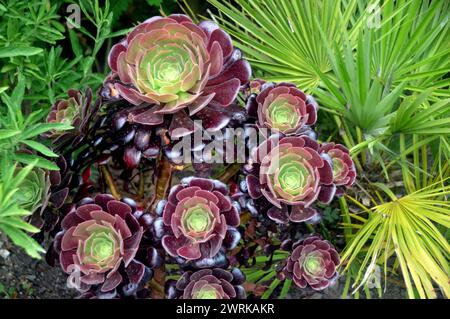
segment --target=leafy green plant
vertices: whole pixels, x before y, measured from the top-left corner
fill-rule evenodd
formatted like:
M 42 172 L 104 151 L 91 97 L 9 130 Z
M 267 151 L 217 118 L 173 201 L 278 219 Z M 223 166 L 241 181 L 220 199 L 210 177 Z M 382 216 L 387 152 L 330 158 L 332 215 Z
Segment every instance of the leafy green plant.
M 4 83 L 13 86 L 17 84 L 17 74 L 22 73 L 27 79 L 27 87 L 31 89 L 26 98 L 43 107 L 47 107 L 65 94 L 71 88 L 83 88 L 89 86 L 95 89 L 99 87 L 107 71 L 106 61 L 102 53 L 110 38 L 123 35 L 127 30 L 112 33 L 112 24 L 114 13 L 113 8 L 118 12 L 119 7 L 112 8 L 107 0 L 104 6 L 100 6 L 98 1 L 80 1 L 76 3 L 80 6 L 81 21 L 79 26 L 67 17 L 62 17 L 57 13 L 66 8 L 71 2 L 59 1 L 50 5 L 50 1 L 43 0 L 31 3 L 24 1 L 2 1 L 0 15 L 5 19 L 5 23 L 0 23 L 0 58 L 6 58 L 0 62 L 1 71 Z
M 326 31 L 326 41 L 340 43 L 341 35 L 340 24 L 347 26 L 352 24 L 358 1 L 314 1 L 264 0 L 250 1 L 240 0 L 232 3 L 226 1 L 208 0 L 219 12 L 212 17 L 234 38 L 236 44 L 247 56 L 253 67 L 264 73 L 264 79 L 279 82 L 293 82 L 304 90 L 310 90 L 320 84 L 320 73 L 327 73 L 332 70 L 326 48 L 322 43 L 314 19 L 318 17 L 320 26 Z M 348 32 L 355 32 L 361 23 L 354 21 L 355 29 Z M 336 19 L 336 13 L 342 11 L 342 20 Z
M 343 262 L 345 269 L 351 271 L 355 280 L 354 289 L 363 286 L 377 265 L 384 269 L 385 277 L 390 270 L 393 274 L 400 268 L 407 289 L 408 297 L 433 298 L 437 296 L 434 286 L 436 283 L 445 296 L 449 297 L 450 289 L 448 279 L 450 268 L 448 262 L 450 248 L 447 240 L 444 235 L 445 230 L 450 226 L 450 207 L 448 203 L 450 168 L 448 162 L 440 166 L 439 161 L 440 153 L 437 151 L 435 163 L 429 170 L 427 166 L 427 146 L 423 146 L 419 151 L 413 153 L 414 166 L 408 165 L 403 156 L 401 162 L 401 167 L 404 189 L 380 183 L 373 183 L 373 192 L 368 193 L 373 206 L 369 207 L 351 196 L 346 196 L 351 205 L 359 208 L 360 212 L 350 212 L 347 200 L 342 197 L 341 202 L 346 217 L 344 224 L 346 234 L 349 238 L 349 242 L 342 255 Z M 355 229 L 359 230 L 353 235 Z
M 0 172 L 0 231 L 6 234 L 17 245 L 23 248 L 30 256 L 38 258 L 40 253 L 45 251 L 28 234 L 40 231 L 22 219 L 31 215 L 38 208 L 46 195 L 46 173 L 41 169 L 57 170 L 58 168 L 49 158 L 58 157 L 48 146 L 41 142 L 36 140 L 40 135 L 51 130 L 64 130 L 71 129 L 71 125 L 56 123 L 49 124 L 41 122 L 44 110 L 38 110 L 28 114 L 24 113 L 23 101 L 25 92 L 25 79 L 20 75 L 18 84 L 9 96 L 6 92 L 1 93 L 2 104 L 0 106 L 0 153 L 1 163 Z
M 343 128 L 342 136 L 347 146 L 354 147 L 353 154 L 361 153 L 362 164 L 371 157 L 361 151 L 368 148 L 373 154 L 373 159 L 382 163 L 381 152 L 392 146 L 398 148 L 386 154 L 399 154 L 398 143 L 390 144 L 390 138 L 399 133 L 412 133 L 424 136 L 432 134 L 448 134 L 449 102 L 442 90 L 448 84 L 444 77 L 448 70 L 448 44 L 440 39 L 448 33 L 447 16 L 436 13 L 446 9 L 439 6 L 439 2 L 434 2 L 433 6 L 424 10 L 424 6 L 416 5 L 418 1 L 395 7 L 388 1 L 382 8 L 384 16 L 378 28 L 364 27 L 359 30 L 359 36 L 355 48 L 349 39 L 350 34 L 347 30 L 341 29 L 344 38 L 343 45 L 329 44 L 322 31 L 322 42 L 328 49 L 329 57 L 333 67 L 333 75 L 322 74 L 324 89 L 318 88 L 314 92 L 326 107 L 341 115 L 335 119 Z M 417 42 L 416 34 L 425 30 L 433 30 L 432 34 L 421 34 L 425 39 L 434 38 L 432 51 L 422 47 L 425 42 L 417 43 L 419 47 L 410 45 Z M 409 16 L 412 10 L 417 10 L 417 15 L 424 18 L 418 20 L 417 24 L 411 24 Z M 404 16 L 398 23 L 394 24 L 399 15 Z M 418 88 L 413 88 L 414 83 L 420 83 Z M 420 70 L 414 69 L 417 64 L 421 66 Z M 407 123 L 415 125 L 414 131 Z M 429 21 L 441 21 L 437 25 Z M 447 61 L 441 61 L 443 56 Z M 408 76 L 405 70 L 410 70 Z M 440 66 L 438 69 L 434 61 Z
M 9 237 L 15 245 L 22 247 L 31 257 L 39 258 L 41 253 L 46 251 L 35 241 L 27 234 L 39 232 L 39 229 L 24 221 L 23 218 L 32 215 L 32 211 L 26 210 L 20 207 L 17 202 L 13 200 L 15 195 L 20 191 L 20 186 L 32 170 L 37 161 L 23 168 L 19 173 L 15 175 L 16 165 L 10 166 L 12 162 L 8 161 L 7 156 L 3 156 L 1 164 L 0 195 L 0 231 Z
M 58 157 L 49 147 L 42 143 L 35 140 L 40 135 L 51 130 L 67 130 L 73 127 L 62 123 L 41 123 L 41 119 L 45 114 L 42 109 L 34 111 L 29 114 L 25 114 L 22 106 L 25 90 L 25 79 L 20 77 L 18 84 L 9 96 L 2 92 L 1 99 L 4 104 L 2 108 L 5 112 L 0 113 L 0 151 L 1 153 L 10 155 L 12 160 L 25 164 L 30 164 L 35 162 L 36 167 L 47 169 L 58 170 L 57 166 L 45 157 Z M 25 149 L 31 149 L 42 156 L 38 156 L 23 151 Z
M 264 79 L 276 81 L 290 81 L 316 94 L 323 109 L 334 115 L 338 126 L 343 128 L 342 137 L 349 148 L 353 147 L 364 141 L 370 141 L 389 129 L 390 120 L 404 97 L 412 92 L 428 92 L 428 98 L 434 100 L 448 96 L 447 88 L 450 82 L 445 78 L 450 66 L 448 36 L 449 32 L 448 13 L 449 3 L 436 0 L 430 4 L 426 1 L 303 1 L 237 1 L 238 6 L 220 0 L 209 0 L 219 13 L 213 13 L 212 17 L 233 36 L 237 44 L 247 55 L 252 65 Z M 368 147 L 369 142 L 358 145 Z M 374 159 L 379 160 L 379 152 Z

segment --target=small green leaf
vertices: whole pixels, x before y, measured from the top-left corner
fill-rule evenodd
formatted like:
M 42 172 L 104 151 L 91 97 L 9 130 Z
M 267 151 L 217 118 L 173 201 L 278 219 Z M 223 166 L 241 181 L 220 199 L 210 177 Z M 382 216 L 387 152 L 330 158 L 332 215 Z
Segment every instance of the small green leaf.
M 155 7 L 159 7 L 162 4 L 163 0 L 147 0 L 147 3 L 151 6 Z
M 83 54 L 82 48 L 81 48 L 79 40 L 76 33 L 73 29 L 69 29 L 69 35 L 72 48 L 73 51 L 76 57 L 82 56 Z
M 32 233 L 36 233 L 40 231 L 39 229 L 24 221 L 18 217 L 13 217 L 3 218 L 3 215 L 0 221 L 3 225 L 8 225 L 15 228 L 24 230 L 25 231 Z
M 261 297 L 261 299 L 268 299 L 274 290 L 280 283 L 281 282 L 277 279 L 274 279 L 270 285 Z
M 292 280 L 288 279 L 286 279 L 284 283 L 279 297 L 280 299 L 284 299 L 288 293 L 292 283 Z
M 54 163 L 50 161 L 40 157 L 38 157 L 34 155 L 20 153 L 16 153 L 15 155 L 14 153 L 14 159 L 22 163 L 26 164 L 30 164 L 34 163 L 37 158 L 37 161 L 35 165 L 37 167 L 38 167 L 50 170 L 59 170 L 59 167 Z
M 25 216 L 29 216 L 33 214 L 30 211 L 19 208 L 13 207 L 3 212 L 0 212 L 0 216 L 1 218 L 13 216 L 20 216 L 24 217 Z
M 41 153 L 46 156 L 51 157 L 58 157 L 58 154 L 57 154 L 52 151 L 46 146 L 38 142 L 30 140 L 25 140 L 21 142 L 23 143 L 35 150 Z
M 0 58 L 6 58 L 18 56 L 30 56 L 34 55 L 39 54 L 44 51 L 43 50 L 43 49 L 35 47 L 14 46 L 10 46 L 6 47 L 1 47 L 0 50 Z
M 35 240 L 28 236 L 22 231 L 1 223 L 0 220 L 0 229 L 12 240 L 14 244 L 23 248 L 31 257 L 39 259 L 41 258 L 40 253 L 45 253 L 45 251 Z
M 21 133 L 21 131 L 19 130 L 6 129 L 2 129 L 1 131 L 0 129 L 0 140 L 10 138 L 17 135 Z
M 45 123 L 41 124 L 38 124 L 33 126 L 29 129 L 24 131 L 22 135 L 22 139 L 29 139 L 38 135 L 46 132 L 52 130 L 68 130 L 73 129 L 73 127 L 69 125 L 61 123 Z

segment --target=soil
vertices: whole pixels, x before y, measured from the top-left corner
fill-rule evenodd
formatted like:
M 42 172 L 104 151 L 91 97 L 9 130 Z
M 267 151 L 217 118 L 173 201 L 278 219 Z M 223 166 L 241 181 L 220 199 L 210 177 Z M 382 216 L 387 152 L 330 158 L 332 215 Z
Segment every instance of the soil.
M 40 260 L 34 259 L 30 257 L 19 248 L 13 247 L 7 243 L 2 244 L 0 240 L 0 271 L 0 299 L 6 298 L 35 299 L 70 299 L 75 297 L 77 293 L 70 289 L 66 288 L 66 279 L 67 277 L 59 267 L 52 267 L 47 264 L 44 259 Z

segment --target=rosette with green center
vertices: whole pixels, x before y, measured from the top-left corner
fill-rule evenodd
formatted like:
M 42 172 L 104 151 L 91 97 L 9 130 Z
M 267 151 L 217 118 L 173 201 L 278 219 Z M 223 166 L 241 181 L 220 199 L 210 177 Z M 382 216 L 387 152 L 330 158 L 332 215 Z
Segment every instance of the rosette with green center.
M 238 206 L 233 203 L 228 195 L 228 190 L 226 186 L 218 181 L 199 178 L 187 178 L 182 180 L 180 184 L 173 187 L 165 204 L 162 217 L 164 225 L 168 227 L 166 233 L 162 238 L 162 244 L 168 254 L 174 257 L 181 257 L 187 260 L 198 260 L 202 258 L 214 258 L 222 247 L 231 249 L 235 247 L 240 238 L 239 232 L 235 228 L 240 222 Z
M 61 123 L 70 125 L 75 124 L 80 124 L 75 122 L 80 121 L 81 110 L 81 106 L 75 96 L 70 96 L 69 94 L 69 98 L 65 100 L 59 100 L 54 103 L 47 117 L 47 123 Z
M 322 154 L 327 154 L 332 162 L 333 177 L 333 181 L 336 186 L 343 186 L 347 187 L 351 186 L 354 182 L 356 178 L 356 171 L 354 163 L 349 154 L 348 149 L 344 146 L 340 144 L 330 143 L 324 143 L 320 145 L 319 152 Z
M 316 122 L 318 105 L 312 97 L 306 95 L 293 84 L 289 83 L 283 83 L 277 84 L 271 83 L 267 83 L 261 80 L 253 80 L 250 85 L 250 92 L 251 94 L 247 100 L 247 110 L 250 116 L 257 118 L 257 125 L 261 128 L 271 129 L 271 131 L 281 133 L 285 135 L 293 135 L 303 132 Z
M 250 197 L 255 200 L 263 197 L 274 206 L 267 211 L 269 217 L 279 223 L 285 223 L 289 221 L 298 222 L 309 220 L 317 216 L 317 212 L 311 205 L 318 200 L 325 203 L 330 201 L 334 195 L 331 163 L 318 153 L 319 143 L 307 136 L 301 136 L 283 137 L 279 135 L 273 135 L 254 150 L 252 161 L 257 169 L 247 175 L 246 180 Z
M 174 14 L 167 17 L 152 17 L 136 27 L 127 36 L 124 40 L 114 46 L 109 55 L 109 64 L 113 73 L 110 78 L 114 83 L 114 87 L 121 96 L 132 104 L 139 105 L 143 103 L 156 104 L 151 111 L 156 114 L 173 114 L 184 108 L 188 108 L 191 115 L 197 113 L 209 104 L 220 107 L 226 107 L 234 101 L 241 86 L 249 81 L 250 69 L 248 62 L 242 59 L 240 52 L 233 48 L 230 37 L 214 23 L 210 21 L 205 21 L 196 26 L 188 16 L 178 14 Z
M 99 285 L 101 292 L 111 291 L 122 283 L 123 277 L 119 271 L 121 267 L 132 270 L 133 276 L 128 276 L 127 280 L 133 281 L 136 285 L 144 275 L 144 265 L 134 260 L 143 234 L 143 229 L 132 213 L 132 208 L 128 205 L 115 199 L 109 195 L 97 195 L 94 200 L 87 201 L 76 208 L 74 207 L 64 218 L 61 223 L 63 230 L 56 236 L 54 246 L 59 255 L 60 264 L 64 271 L 71 274 L 70 280 L 77 280 L 76 276 L 79 276 L 79 284 L 75 287 L 81 291 L 88 291 L 92 285 Z
M 315 235 L 294 244 L 292 252 L 288 259 L 284 269 L 284 273 L 288 278 L 292 279 L 297 286 L 304 289 L 308 286 L 315 290 L 319 291 L 326 288 L 335 281 L 338 275 L 336 269 L 339 264 L 339 255 L 331 243 Z
M 53 131 L 44 135 L 53 139 L 53 144 L 58 148 L 69 146 L 73 148 L 80 142 L 82 136 L 86 134 L 90 125 L 92 120 L 98 111 L 101 102 L 99 99 L 96 104 L 92 103 L 92 92 L 89 87 L 84 94 L 77 90 L 68 90 L 67 97 L 66 99 L 58 100 L 54 103 L 47 117 L 47 123 L 60 123 L 73 126 L 73 129 L 69 131 Z
M 169 283 L 165 290 L 169 292 L 167 297 L 171 299 L 177 298 L 180 299 L 246 299 L 246 294 L 242 285 L 245 281 L 245 275 L 237 268 L 235 268 L 230 271 L 218 268 L 211 269 L 204 269 L 193 272 L 189 271 L 185 272 L 177 282 Z
M 15 192 L 11 201 L 17 203 L 20 208 L 27 210 L 33 213 L 40 207 L 46 204 L 49 189 L 50 185 L 47 175 L 45 171 L 39 168 L 35 168 L 31 170 L 18 187 L 19 187 L 19 190 Z M 18 175 L 22 169 L 17 169 L 17 173 Z

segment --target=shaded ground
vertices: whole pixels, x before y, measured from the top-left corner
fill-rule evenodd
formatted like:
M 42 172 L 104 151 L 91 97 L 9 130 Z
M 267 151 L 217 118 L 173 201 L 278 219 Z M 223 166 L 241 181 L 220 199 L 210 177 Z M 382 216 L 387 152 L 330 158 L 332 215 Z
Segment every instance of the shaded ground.
M 5 298 L 49 299 L 65 299 L 72 298 L 77 295 L 74 291 L 66 288 L 66 276 L 60 268 L 48 266 L 44 260 L 37 260 L 30 257 L 18 248 L 4 244 L 0 249 L 0 299 Z

